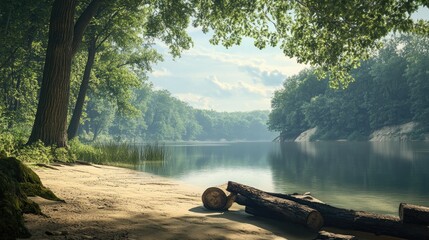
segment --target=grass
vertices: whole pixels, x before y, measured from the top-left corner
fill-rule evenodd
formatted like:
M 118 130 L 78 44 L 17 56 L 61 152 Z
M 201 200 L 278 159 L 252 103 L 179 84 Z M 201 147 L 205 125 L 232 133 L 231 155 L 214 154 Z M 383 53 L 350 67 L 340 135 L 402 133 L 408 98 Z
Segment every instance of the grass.
M 91 145 L 87 145 L 76 143 L 71 144 L 72 150 L 78 159 L 84 161 L 99 164 L 103 164 L 121 166 L 133 166 L 143 162 L 162 162 L 168 157 L 168 153 L 164 145 L 161 145 L 157 143 L 148 143 L 143 145 L 130 143 L 121 143 L 110 142 L 106 143 L 98 143 Z

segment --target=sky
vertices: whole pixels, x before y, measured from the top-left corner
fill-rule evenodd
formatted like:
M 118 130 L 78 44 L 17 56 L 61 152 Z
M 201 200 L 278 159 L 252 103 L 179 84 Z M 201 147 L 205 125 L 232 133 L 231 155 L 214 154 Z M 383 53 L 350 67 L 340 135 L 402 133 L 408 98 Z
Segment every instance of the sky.
M 209 43 L 210 36 L 203 33 L 200 29 L 189 28 L 188 32 L 194 43 L 194 47 L 189 50 L 183 52 L 180 58 L 173 59 L 168 53 L 168 49 L 161 44 L 157 46 L 164 57 L 164 61 L 154 66 L 153 72 L 149 75 L 149 79 L 157 90 L 166 89 L 175 97 L 187 103 L 195 108 L 231 112 L 237 111 L 270 110 L 270 102 L 275 90 L 280 89 L 286 77 L 294 75 L 308 66 L 297 63 L 295 59 L 288 58 L 283 54 L 281 49 L 269 47 L 261 50 L 253 46 L 253 39 L 243 39 L 241 45 L 232 47 L 227 49 L 221 45 L 215 46 Z M 428 9 L 422 9 L 413 16 L 426 19 L 429 14 Z
M 180 58 L 173 59 L 168 53 L 168 49 L 160 45 L 159 50 L 164 56 L 164 61 L 154 66 L 154 71 L 149 75 L 149 79 L 154 85 L 155 89 L 167 89 L 174 96 L 196 108 L 230 112 L 239 111 L 270 110 L 270 101 L 276 89 L 280 89 L 286 77 L 296 74 L 305 67 L 292 59 L 285 57 L 279 48 L 268 48 L 261 50 L 253 46 L 253 39 L 244 39 L 240 46 L 235 46 L 227 49 L 222 46 L 214 46 L 209 43 L 210 36 L 205 34 L 200 30 L 190 28 L 188 32 L 193 39 L 194 47 L 189 50 L 183 52 Z

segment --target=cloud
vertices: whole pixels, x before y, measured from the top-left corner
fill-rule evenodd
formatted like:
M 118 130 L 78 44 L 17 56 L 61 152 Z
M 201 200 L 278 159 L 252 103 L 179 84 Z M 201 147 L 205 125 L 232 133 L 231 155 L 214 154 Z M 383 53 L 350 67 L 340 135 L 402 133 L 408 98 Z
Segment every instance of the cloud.
M 199 46 L 192 48 L 188 51 L 184 52 L 184 55 L 195 57 L 206 57 L 216 61 L 222 62 L 238 66 L 239 67 L 249 67 L 257 69 L 261 72 L 272 72 L 276 71 L 284 75 L 288 75 L 289 76 L 294 75 L 309 66 L 297 63 L 295 58 L 289 58 L 282 54 L 281 51 L 276 51 L 264 49 L 265 50 L 253 49 L 248 47 L 241 49 L 236 53 L 233 51 L 229 52 L 225 52 L 226 50 L 218 46 L 208 48 Z
M 264 86 L 246 83 L 246 82 L 241 81 L 238 83 L 238 87 L 243 91 L 248 94 L 251 94 L 260 96 L 265 97 L 270 96 L 273 90 L 271 89 L 269 89 Z
M 237 96 L 241 96 L 245 97 L 247 95 L 260 96 L 265 97 L 270 96 L 273 91 L 273 89 L 267 87 L 259 84 L 254 84 L 243 81 L 231 82 L 233 81 L 222 81 L 216 76 L 211 75 L 206 78 L 207 83 L 205 86 L 207 87 L 203 90 L 199 91 L 207 95 L 219 97 L 229 97 L 233 95 Z
M 176 93 L 178 94 L 173 94 L 174 97 L 176 97 L 181 100 L 188 103 L 193 107 L 200 109 L 205 109 L 209 110 L 214 109 L 213 101 L 214 103 L 216 100 L 212 98 L 196 94 L 192 93 Z
M 226 91 L 230 91 L 234 89 L 235 88 L 233 84 L 228 83 L 220 81 L 216 76 L 209 76 L 207 79 L 217 87 L 222 90 Z
M 162 69 L 156 69 L 153 71 L 151 73 L 152 76 L 157 78 L 161 77 L 165 77 L 170 76 L 173 74 L 170 71 L 165 68 L 160 68 Z
M 197 108 L 206 109 L 212 109 L 220 111 L 247 111 L 259 109 L 270 109 L 270 100 L 276 88 L 279 88 L 286 77 L 296 74 L 306 66 L 299 64 L 293 59 L 285 57 L 280 49 L 269 48 L 262 50 L 256 49 L 251 42 L 243 41 L 241 45 L 226 49 L 222 46 L 214 46 L 209 44 L 210 33 L 206 35 L 201 33 L 201 29 L 187 29 L 195 43 L 194 48 L 183 52 L 181 58 L 174 59 L 166 53 L 168 49 L 164 43 L 157 42 L 156 48 L 165 53 L 164 62 L 158 63 L 150 77 L 156 88 L 169 90 L 173 95 Z
M 262 83 L 263 85 L 270 86 L 280 86 L 285 79 L 286 79 L 286 75 L 285 75 L 281 72 L 277 70 L 271 71 L 262 71 L 258 68 L 257 68 L 250 66 L 245 66 L 241 68 L 251 75 L 255 83 Z

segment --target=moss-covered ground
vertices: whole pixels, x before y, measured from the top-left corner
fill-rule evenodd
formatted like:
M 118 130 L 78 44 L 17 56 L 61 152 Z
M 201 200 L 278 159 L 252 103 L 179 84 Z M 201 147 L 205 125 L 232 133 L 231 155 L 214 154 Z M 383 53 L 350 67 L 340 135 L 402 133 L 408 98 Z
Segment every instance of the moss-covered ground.
M 4 157 L 0 159 L 0 239 L 6 239 L 25 238 L 31 236 L 24 224 L 22 213 L 42 214 L 39 205 L 26 197 L 28 196 L 39 196 L 49 200 L 62 201 L 54 193 L 42 185 L 41 181 L 37 174 L 19 160 L 13 157 Z

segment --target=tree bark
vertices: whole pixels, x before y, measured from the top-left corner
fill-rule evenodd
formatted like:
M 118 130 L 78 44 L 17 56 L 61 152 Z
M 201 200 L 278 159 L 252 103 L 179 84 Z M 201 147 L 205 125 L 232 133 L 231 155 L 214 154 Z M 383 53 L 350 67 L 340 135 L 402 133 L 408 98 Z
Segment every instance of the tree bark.
M 301 224 L 310 228 L 314 230 L 318 230 L 322 227 L 323 223 L 323 218 L 321 214 L 317 211 L 307 206 L 299 204 L 295 202 L 289 200 L 276 197 L 257 189 L 230 181 L 228 184 L 227 190 L 233 193 L 240 194 L 249 199 L 254 204 L 255 208 L 262 208 L 262 211 L 274 212 L 278 215 L 287 220 L 296 223 Z
M 277 197 L 285 199 L 307 206 L 320 212 L 324 220 L 324 226 L 337 228 L 354 230 L 373 233 L 377 235 L 384 235 L 416 240 L 421 239 L 429 239 L 429 228 L 426 226 L 410 224 L 403 224 L 399 218 L 391 216 L 383 215 L 362 211 L 358 211 L 343 209 L 331 206 L 327 204 L 301 198 L 298 198 L 293 195 L 285 194 L 272 194 Z M 244 203 L 247 207 L 256 208 L 260 205 L 244 195 L 236 197 L 240 203 Z
M 50 21 L 48 45 L 38 106 L 35 119 L 30 137 L 28 143 L 32 143 L 40 139 L 44 144 L 49 145 L 55 144 L 60 147 L 67 146 L 66 129 L 67 114 L 70 88 L 70 79 L 72 55 L 71 46 L 73 39 L 74 27 L 74 19 L 76 4 L 76 0 L 54 0 Z
M 71 65 L 72 59 L 78 48 L 82 40 L 83 34 L 87 26 L 104 0 L 92 0 L 74 25 L 74 18 L 76 6 L 76 0 L 54 0 L 50 21 L 48 46 L 45 61 L 42 83 L 36 115 L 31 134 L 27 145 L 40 140 L 46 145 L 50 145 L 55 144 L 59 147 L 67 146 L 67 114 L 69 101 Z
M 320 231 L 318 235 L 314 240 L 355 240 L 359 239 L 354 236 L 350 235 L 337 234 L 324 231 Z
M 402 222 L 405 223 L 419 224 L 427 226 L 429 226 L 429 207 L 420 206 L 411 204 L 401 203 L 399 207 L 399 215 Z
M 93 66 L 96 52 L 96 48 L 95 43 L 96 41 L 94 36 L 90 42 L 88 49 L 88 57 L 84 72 L 83 78 L 81 83 L 79 92 L 73 112 L 69 125 L 67 132 L 69 141 L 77 136 L 81 115 L 82 117 L 83 108 L 86 96 L 86 93 L 89 87 L 89 83 L 91 71 Z
M 82 41 L 83 35 L 85 31 L 86 28 L 91 20 L 95 15 L 97 11 L 101 5 L 103 1 L 104 0 L 92 0 L 90 3 L 78 19 L 74 27 L 74 35 L 72 44 L 71 49 L 73 57 L 76 53 Z

